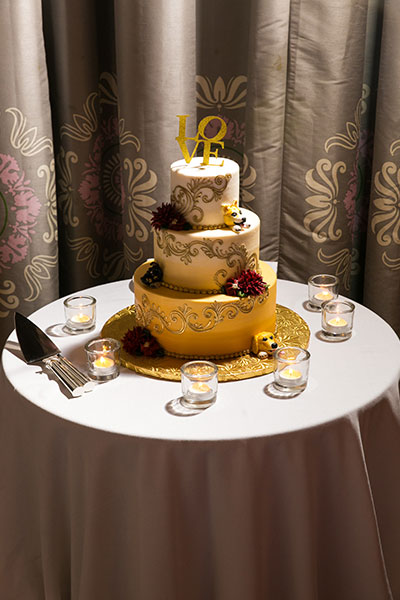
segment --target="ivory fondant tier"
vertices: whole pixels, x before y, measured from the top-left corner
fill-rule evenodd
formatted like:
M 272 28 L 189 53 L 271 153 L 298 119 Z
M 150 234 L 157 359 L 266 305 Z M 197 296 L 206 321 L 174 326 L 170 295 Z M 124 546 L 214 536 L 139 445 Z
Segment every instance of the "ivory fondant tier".
M 205 228 L 223 224 L 222 211 L 222 204 L 229 204 L 239 201 L 239 167 L 237 163 L 228 159 L 210 159 L 210 164 L 202 165 L 203 157 L 194 157 L 189 164 L 184 159 L 172 163 L 170 170 L 171 194 L 171 202 L 183 215 L 192 226 Z
M 257 215 L 248 210 L 242 209 L 248 227 L 237 233 L 229 229 L 219 229 L 203 231 L 174 231 L 167 229 L 162 229 L 155 232 L 154 239 L 154 259 L 161 267 L 163 271 L 163 282 L 173 288 L 188 291 L 198 291 L 204 293 L 219 293 L 222 286 L 230 277 L 236 276 L 245 269 L 258 270 L 260 221 Z
M 264 280 L 269 285 L 267 294 L 244 298 L 234 297 L 221 294 L 215 295 L 206 295 L 176 291 L 164 287 L 150 288 L 144 285 L 140 278 L 144 275 L 152 261 L 150 260 L 137 268 L 134 275 L 134 285 L 136 316 L 137 323 L 149 329 L 167 353 L 190 358 L 211 358 L 235 356 L 250 350 L 252 336 L 264 330 L 274 332 L 276 324 L 276 275 L 272 268 L 260 260 L 259 268 Z

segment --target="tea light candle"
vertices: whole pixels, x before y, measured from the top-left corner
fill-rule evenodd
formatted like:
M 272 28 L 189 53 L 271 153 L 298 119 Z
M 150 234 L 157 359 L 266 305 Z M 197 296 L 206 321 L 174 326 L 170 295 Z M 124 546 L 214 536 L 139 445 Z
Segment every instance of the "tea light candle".
M 87 323 L 91 320 L 90 319 L 89 315 L 83 314 L 76 314 L 71 317 L 71 321 L 75 323 Z
M 181 374 L 182 396 L 181 401 L 184 406 L 197 409 L 207 408 L 214 402 L 216 398 L 218 379 L 217 377 L 218 369 L 216 365 L 207 361 L 191 361 L 181 366 Z
M 113 368 L 115 364 L 114 360 L 106 356 L 102 355 L 93 362 L 93 367 L 94 367 L 100 370 L 104 373 L 109 370 Z
M 340 317 L 336 317 L 331 319 L 328 321 L 328 324 L 334 327 L 340 327 L 347 326 L 348 324 L 346 320 Z
M 64 301 L 64 310 L 66 322 L 65 325 L 66 329 L 71 333 L 76 333 L 88 331 L 94 328 L 96 317 L 96 299 L 91 296 L 71 296 Z
M 111 338 L 104 338 L 102 339 L 92 340 L 85 345 L 88 368 L 91 378 L 100 381 L 104 381 L 112 379 L 119 375 L 119 362 L 120 344 L 118 341 Z
M 203 395 L 209 393 L 212 389 L 205 383 L 194 382 L 190 387 L 190 393 L 193 394 Z
M 338 339 L 346 339 L 350 337 L 352 333 L 354 311 L 355 305 L 349 301 L 339 300 L 324 303 L 322 310 L 322 316 L 321 320 L 322 328 L 322 332 L 325 338 Z
M 309 278 L 308 285 L 309 305 L 313 308 L 319 310 L 324 302 L 332 300 L 336 298 L 338 294 L 338 285 L 339 281 L 337 277 L 329 274 L 321 274 L 319 275 L 315 275 Z
M 322 291 L 314 295 L 314 298 L 322 302 L 330 300 L 332 300 L 334 296 L 333 295 L 333 294 L 328 291 Z
M 310 353 L 306 350 L 302 348 L 294 346 L 288 346 L 280 348 L 274 352 L 275 371 L 274 372 L 274 385 L 278 390 L 284 394 L 291 394 L 303 391 L 307 385 L 308 377 Z
M 287 367 L 280 371 L 280 377 L 285 379 L 292 380 L 296 380 L 301 379 L 302 375 L 302 374 L 299 370 L 291 368 L 292 367 Z

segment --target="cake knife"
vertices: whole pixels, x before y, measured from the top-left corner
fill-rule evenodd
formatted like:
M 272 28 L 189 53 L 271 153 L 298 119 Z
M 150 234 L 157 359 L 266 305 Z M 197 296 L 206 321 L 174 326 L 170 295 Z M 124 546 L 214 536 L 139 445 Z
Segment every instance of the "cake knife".
M 36 325 L 29 319 L 17 311 L 15 314 L 15 326 L 17 336 L 23 356 L 28 364 L 43 362 L 48 369 L 59 379 L 74 397 L 82 395 L 82 393 L 93 390 L 96 384 L 62 355 L 60 350 L 48 336 Z

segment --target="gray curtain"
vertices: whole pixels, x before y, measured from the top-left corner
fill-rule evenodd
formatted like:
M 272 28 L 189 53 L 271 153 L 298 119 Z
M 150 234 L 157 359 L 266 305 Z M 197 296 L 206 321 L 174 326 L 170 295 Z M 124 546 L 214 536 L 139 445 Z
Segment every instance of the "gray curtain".
M 169 196 L 169 163 L 181 157 L 176 139 L 179 114 L 189 114 L 188 127 L 193 133 L 203 116 L 220 115 L 227 123 L 224 154 L 241 164 L 241 204 L 259 214 L 262 223 L 261 254 L 263 259 L 279 261 L 279 277 L 304 282 L 311 274 L 325 272 L 339 275 L 341 293 L 369 306 L 400 332 L 400 108 L 396 84 L 400 68 L 400 2 L 394 0 L 221 0 L 3 0 L 0 9 L 0 62 L 4 82 L 0 94 L 0 333 L 3 341 L 12 328 L 14 309 L 28 314 L 58 296 L 108 281 L 130 277 L 137 265 L 152 254 L 151 212 Z

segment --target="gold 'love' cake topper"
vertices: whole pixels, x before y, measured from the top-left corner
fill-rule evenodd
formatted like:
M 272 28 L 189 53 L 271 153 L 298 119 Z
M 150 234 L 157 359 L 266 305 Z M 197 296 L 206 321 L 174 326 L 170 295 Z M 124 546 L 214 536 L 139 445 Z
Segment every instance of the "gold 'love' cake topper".
M 179 134 L 176 138 L 180 147 L 186 163 L 190 163 L 196 152 L 199 144 L 203 144 L 203 160 L 202 165 L 208 165 L 210 156 L 211 155 L 218 157 L 218 152 L 219 148 L 213 151 L 211 149 L 211 144 L 217 144 L 223 148 L 224 148 L 224 142 L 220 141 L 225 135 L 227 130 L 227 126 L 224 120 L 218 116 L 211 116 L 203 118 L 199 123 L 197 133 L 195 137 L 186 137 L 186 120 L 189 115 L 176 115 L 179 119 Z M 205 128 L 213 119 L 219 119 L 221 126 L 218 132 L 214 137 L 210 138 L 205 135 Z M 193 152 L 190 154 L 186 144 L 186 140 L 192 140 L 196 142 Z M 216 166 L 223 166 L 224 160 Z

